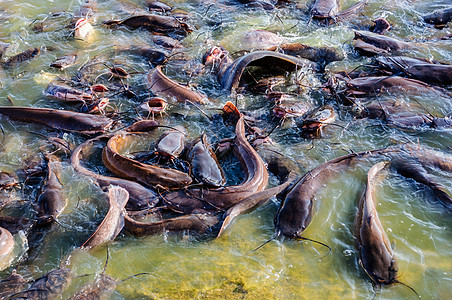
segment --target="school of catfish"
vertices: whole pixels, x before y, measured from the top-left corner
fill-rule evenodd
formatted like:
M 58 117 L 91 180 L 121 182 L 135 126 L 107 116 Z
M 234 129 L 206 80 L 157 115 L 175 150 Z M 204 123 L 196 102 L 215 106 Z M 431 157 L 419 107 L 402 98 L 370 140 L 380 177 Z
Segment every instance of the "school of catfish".
M 342 116 L 340 110 L 353 111 L 355 120 L 368 119 L 378 120 L 380 126 L 412 131 L 439 131 L 452 129 L 451 115 L 436 116 L 420 103 L 397 101 L 397 95 L 427 93 L 451 102 L 452 63 L 409 56 L 410 50 L 421 45 L 389 35 L 392 23 L 383 18 L 373 20 L 373 26 L 360 26 L 350 44 L 353 50 L 369 62 L 352 69 L 327 71 L 329 63 L 347 60 L 344 52 L 330 46 L 313 46 L 287 41 L 277 33 L 254 29 L 246 33 L 244 42 L 249 48 L 231 54 L 225 45 L 206 46 L 202 57 L 190 58 L 183 55 L 185 37 L 196 34 L 198 28 L 190 22 L 190 13 L 173 8 L 170 3 L 151 0 L 140 2 L 140 8 L 121 20 L 96 20 L 96 1 L 81 0 L 79 9 L 71 13 L 64 26 L 70 40 L 88 41 L 98 25 L 112 30 L 151 32 L 152 45 L 116 46 L 115 52 L 145 60 L 150 65 L 145 74 L 145 90 L 128 83 L 137 74 L 124 64 L 118 64 L 101 56 L 80 62 L 75 51 L 57 58 L 50 66 L 63 74 L 49 82 L 43 93 L 45 98 L 65 105 L 68 109 L 15 105 L 13 98 L 6 99 L 11 105 L 0 107 L 1 119 L 16 124 L 30 123 L 49 128 L 50 136 L 41 136 L 44 142 L 35 158 L 15 172 L 0 172 L 0 191 L 5 195 L 19 189 L 37 197 L 21 204 L 0 200 L 0 269 L 10 271 L 0 282 L 0 299 L 50 299 L 60 296 L 73 277 L 67 265 L 72 253 L 65 253 L 60 267 L 38 278 L 25 278 L 20 275 L 20 264 L 33 259 L 32 249 L 53 226 L 63 226 L 58 221 L 69 201 L 60 180 L 61 162 L 68 162 L 76 172 L 92 181 L 105 193 L 104 202 L 108 209 L 102 221 L 81 244 L 73 245 L 73 250 L 88 251 L 111 244 L 124 229 L 137 237 L 175 232 L 187 232 L 212 239 L 221 238 L 237 217 L 261 207 L 277 196 L 281 199 L 274 220 L 274 236 L 254 250 L 275 239 L 284 238 L 310 241 L 328 249 L 324 256 L 335 250 L 324 242 L 304 235 L 315 213 L 316 194 L 333 178 L 360 164 L 369 164 L 365 188 L 357 202 L 353 233 L 358 262 L 375 287 L 401 282 L 417 296 L 423 294 L 399 279 L 396 253 L 378 216 L 374 185 L 389 172 L 397 173 L 431 192 L 433 203 L 449 211 L 452 207 L 452 192 L 429 173 L 433 170 L 452 173 L 452 154 L 445 149 L 437 149 L 407 140 L 389 144 L 382 148 L 350 153 L 328 161 L 302 173 L 292 160 L 277 152 L 264 156 L 255 149 L 273 143 L 272 134 L 289 122 L 298 129 L 299 138 L 317 140 L 324 138 L 322 132 L 329 126 L 342 126 L 334 122 Z M 329 28 L 348 21 L 365 12 L 369 0 L 360 1 L 348 8 L 341 8 L 337 0 L 317 0 L 310 3 L 308 23 Z M 191 140 L 185 127 L 171 124 L 173 113 L 190 106 L 199 117 L 221 124 L 235 135 L 211 145 L 209 131 Z M 210 92 L 166 76 L 165 67 L 191 62 L 194 77 L 204 74 L 214 78 L 216 91 L 230 100 L 213 109 Z M 52 49 L 31 48 L 15 55 L 10 52 L 8 39 L 0 36 L 1 70 L 7 74 L 19 65 L 25 64 Z M 96 299 L 112 292 L 121 281 L 105 275 L 104 271 L 74 295 L 71 299 Z M 272 15 L 292 1 L 241 0 L 222 3 L 212 2 L 212 6 L 240 5 L 250 9 L 261 9 Z M 248 95 L 260 95 L 272 105 L 265 119 L 273 128 L 261 128 L 261 116 L 238 102 Z M 452 22 L 452 7 L 448 6 L 424 15 L 422 26 L 443 30 Z M 231 185 L 220 161 L 232 156 L 241 163 L 241 182 Z M 52 32 L 52 20 L 65 14 L 53 12 L 47 18 L 33 23 L 29 32 Z M 129 146 L 152 135 L 159 136 L 149 151 L 128 153 Z M 327 100 L 323 105 L 315 105 L 299 97 L 310 89 L 318 89 Z M 26 233 L 31 249 L 19 255 L 14 250 L 19 232 Z M 95 169 L 89 161 L 96 148 L 101 148 L 102 169 Z M 122 98 L 133 103 L 134 109 L 122 110 L 118 102 Z M 317 78 L 317 86 L 309 86 L 313 82 L 298 80 L 300 75 Z M 77 136 L 81 143 L 74 145 L 64 138 L 69 134 Z M 278 179 L 280 185 L 268 187 L 270 175 Z M 75 74 L 68 74 L 63 70 L 78 65 Z M 450 41 L 451 35 L 445 35 L 441 40 Z M 27 217 L 17 214 L 25 208 Z

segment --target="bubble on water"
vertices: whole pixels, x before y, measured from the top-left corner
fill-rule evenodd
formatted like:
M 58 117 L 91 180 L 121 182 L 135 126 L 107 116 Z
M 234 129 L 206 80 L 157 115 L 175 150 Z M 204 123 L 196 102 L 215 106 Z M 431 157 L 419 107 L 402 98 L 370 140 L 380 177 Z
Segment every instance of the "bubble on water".
M 343 251 L 344 256 L 348 257 L 352 255 L 353 254 L 353 250 L 347 249 Z

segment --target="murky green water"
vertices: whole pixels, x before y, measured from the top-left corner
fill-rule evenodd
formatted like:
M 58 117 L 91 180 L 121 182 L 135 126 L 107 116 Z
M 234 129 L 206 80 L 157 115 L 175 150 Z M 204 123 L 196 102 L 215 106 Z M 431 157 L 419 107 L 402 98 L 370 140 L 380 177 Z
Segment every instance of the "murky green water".
M 119 283 L 110 299 L 352 299 L 373 298 L 372 284 L 357 262 L 357 254 L 353 246 L 353 224 L 357 201 L 364 186 L 365 175 L 373 163 L 367 162 L 330 181 L 316 198 L 315 215 L 304 236 L 330 244 L 333 253 L 325 257 L 325 249 L 316 245 L 288 240 L 271 242 L 257 252 L 246 254 L 272 236 L 274 231 L 273 220 L 279 203 L 275 201 L 249 214 L 239 217 L 221 238 L 214 240 L 185 233 L 161 235 L 137 238 L 124 231 L 109 247 L 111 255 L 106 273 L 119 280 L 140 272 L 151 273 Z M 249 8 L 231 1 L 167 1 L 175 8 L 188 12 L 190 21 L 197 29 L 182 41 L 187 62 L 170 60 L 164 70 L 169 76 L 182 82 L 190 82 L 208 95 L 211 103 L 202 108 L 212 115 L 230 98 L 219 90 L 215 77 L 207 72 L 198 76 L 193 74 L 207 48 L 220 43 L 232 53 L 243 49 L 242 38 L 250 29 L 262 29 L 276 32 L 289 41 L 340 48 L 347 60 L 327 66 L 327 70 L 351 68 L 368 61 L 355 52 L 351 44 L 354 29 L 371 24 L 370 20 L 385 16 L 394 27 L 388 34 L 420 43 L 409 55 L 452 63 L 452 41 L 438 39 L 452 32 L 451 25 L 442 30 L 424 26 L 420 16 L 434 9 L 445 7 L 450 1 L 388 1 L 370 1 L 363 13 L 349 22 L 328 27 L 311 22 L 308 26 L 310 1 L 301 0 L 273 11 Z M 150 44 L 150 35 L 146 30 L 108 29 L 101 22 L 144 12 L 143 1 L 98 1 L 93 18 L 95 33 L 88 41 L 74 40 L 67 26 L 70 15 L 49 16 L 56 12 L 74 12 L 81 4 L 77 1 L 18 1 L 2 0 L 0 4 L 0 41 L 12 44 L 4 56 L 10 56 L 32 47 L 41 47 L 42 51 L 36 58 L 11 69 L 0 70 L 0 105 L 46 107 L 73 110 L 77 108 L 44 98 L 43 92 L 48 83 L 57 77 L 71 78 L 82 64 L 95 57 L 126 69 L 133 74 L 126 82 L 140 95 L 139 100 L 115 96 L 110 101 L 126 117 L 124 123 L 136 116 L 135 109 L 148 95 L 145 79 L 149 67 L 146 61 L 115 51 L 121 47 L 134 44 Z M 452 217 L 430 192 L 416 184 L 390 172 L 377 188 L 378 213 L 397 254 L 400 280 L 416 289 L 423 299 L 448 299 L 452 290 Z M 106 197 L 90 180 L 74 172 L 66 159 L 60 165 L 62 182 L 69 203 L 59 220 L 64 227 L 56 225 L 29 241 L 31 247 L 28 258 L 20 263 L 18 270 L 26 279 L 36 278 L 59 266 L 70 252 L 70 267 L 76 276 L 101 272 L 106 258 L 106 247 L 87 252 L 72 249 L 82 244 L 101 221 L 106 211 Z M 342 108 L 336 124 L 348 127 L 329 126 L 324 129 L 322 138 L 313 140 L 300 137 L 298 129 L 289 120 L 271 136 L 275 143 L 267 148 L 282 153 L 297 162 L 303 173 L 330 159 L 346 154 L 345 150 L 362 151 L 386 146 L 408 140 L 451 153 L 452 131 L 407 131 L 380 125 L 381 121 L 355 120 L 350 109 Z M 23 167 L 26 161 L 38 155 L 47 142 L 39 133 L 46 136 L 57 135 L 55 131 L 37 125 L 14 122 L 2 117 L 0 123 L 4 131 L 0 153 L 0 171 L 12 172 Z M 191 105 L 175 105 L 167 111 L 170 116 L 157 117 L 162 124 L 185 125 L 191 139 L 205 131 L 212 141 L 235 135 L 232 127 L 227 127 L 219 120 L 210 121 Z M 436 95 L 380 95 L 381 99 L 397 99 L 403 101 L 420 101 L 431 113 L 442 116 L 452 111 L 452 100 Z M 1 214 L 10 212 L 32 217 L 31 203 L 39 191 L 24 188 L 1 194 L 2 200 L 9 199 L 13 204 Z M 271 106 L 263 97 L 246 94 L 238 99 L 240 109 L 257 112 L 263 119 L 262 126 L 270 128 L 277 123 L 269 117 Z M 416 296 L 403 285 L 384 286 L 376 299 L 404 299 Z M 48 67 L 58 56 L 75 51 L 80 57 L 77 64 L 61 72 Z M 240 180 L 238 162 L 231 157 L 221 162 L 227 171 L 231 184 Z M 317 106 L 330 102 L 317 88 L 299 96 Z M 62 298 L 69 297 L 95 276 L 74 277 Z M 131 148 L 130 152 L 150 148 L 159 134 L 152 134 Z M 452 175 L 438 172 L 433 175 L 452 192 Z M 63 137 L 75 145 L 86 139 L 80 135 L 65 132 Z M 48 26 L 44 32 L 32 32 L 32 25 L 45 18 Z M 94 151 L 91 166 L 103 171 L 98 151 Z M 320 87 L 321 79 L 314 76 L 306 80 L 311 86 Z M 350 7 L 356 0 L 345 0 L 341 7 Z M 108 83 L 108 75 L 100 75 L 97 81 Z M 277 178 L 270 177 L 270 185 L 278 184 Z M 265 146 L 259 146 L 259 153 L 266 154 Z M 2 278 L 8 275 L 11 269 L 1 272 Z

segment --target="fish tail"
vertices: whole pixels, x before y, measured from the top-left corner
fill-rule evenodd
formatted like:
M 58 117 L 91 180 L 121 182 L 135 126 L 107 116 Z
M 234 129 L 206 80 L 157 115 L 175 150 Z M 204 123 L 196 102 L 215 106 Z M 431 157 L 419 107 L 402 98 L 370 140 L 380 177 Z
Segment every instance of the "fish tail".
M 114 199 L 115 199 L 115 201 L 120 208 L 124 208 L 129 198 L 129 194 L 127 190 L 121 187 L 117 186 L 111 186 L 113 187 L 109 188 L 108 195 L 109 198 Z

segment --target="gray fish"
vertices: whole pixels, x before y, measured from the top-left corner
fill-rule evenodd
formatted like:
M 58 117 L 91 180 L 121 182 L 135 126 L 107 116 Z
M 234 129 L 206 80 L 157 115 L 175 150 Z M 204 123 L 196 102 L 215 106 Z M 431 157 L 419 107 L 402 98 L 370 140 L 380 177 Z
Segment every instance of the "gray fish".
M 114 186 L 109 189 L 108 193 L 108 197 L 110 206 L 108 211 L 104 219 L 93 234 L 85 241 L 81 247 L 83 249 L 88 250 L 103 244 L 113 241 L 120 232 L 124 226 L 125 206 L 128 200 L 129 196 L 128 191 L 118 186 Z

